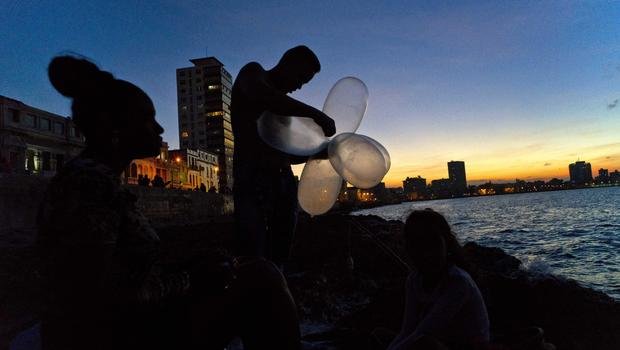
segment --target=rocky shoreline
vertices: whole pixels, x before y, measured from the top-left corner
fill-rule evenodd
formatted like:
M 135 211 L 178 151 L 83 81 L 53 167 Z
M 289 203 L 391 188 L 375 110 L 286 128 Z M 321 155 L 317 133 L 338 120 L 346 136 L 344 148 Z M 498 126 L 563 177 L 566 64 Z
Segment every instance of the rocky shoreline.
M 304 215 L 300 216 L 290 262 L 284 270 L 292 293 L 297 303 L 304 333 L 304 341 L 311 349 L 371 349 L 371 333 L 375 328 L 399 329 L 404 301 L 404 282 L 408 273 L 407 262 L 403 257 L 401 235 L 403 224 L 397 221 L 387 221 L 375 216 L 352 216 L 341 214 L 332 214 L 313 218 Z M 534 275 L 522 269 L 520 261 L 497 248 L 484 247 L 473 243 L 467 243 L 464 248 L 468 259 L 475 269 L 477 282 L 485 298 L 494 335 L 505 334 L 520 328 L 535 326 L 544 328 L 546 340 L 556 345 L 558 349 L 617 349 L 620 344 L 620 304 L 605 294 L 580 286 L 577 282 L 548 275 Z M 0 318 L 3 324 L 0 334 L 4 339 L 36 318 L 38 275 L 34 267 L 32 250 L 28 247 L 1 247 L 2 253 L 0 260 L 0 283 L 3 287 L 0 296 Z M 229 250 L 232 243 L 232 223 L 229 217 L 214 221 L 184 226 L 159 226 L 166 261 L 174 262 L 196 254 L 203 254 L 214 249 Z
M 334 325 L 332 331 L 307 337 L 316 340 L 328 340 L 339 349 L 370 349 L 370 332 L 379 327 L 398 330 L 404 304 L 404 282 L 407 274 L 401 240 L 402 222 L 387 221 L 375 216 L 328 215 L 315 218 L 303 217 L 299 219 L 297 243 L 293 250 L 293 258 L 304 277 L 289 278 L 289 282 L 300 308 L 300 312 L 305 319 L 316 322 L 321 319 Z M 483 247 L 475 243 L 467 243 L 464 247 L 466 257 L 476 273 L 476 280 L 485 298 L 491 322 L 493 336 L 505 335 L 527 327 L 539 327 L 544 330 L 546 341 L 554 344 L 559 349 L 617 349 L 620 344 L 620 303 L 603 293 L 581 286 L 576 281 L 549 275 L 532 274 L 522 268 L 521 262 L 498 248 Z

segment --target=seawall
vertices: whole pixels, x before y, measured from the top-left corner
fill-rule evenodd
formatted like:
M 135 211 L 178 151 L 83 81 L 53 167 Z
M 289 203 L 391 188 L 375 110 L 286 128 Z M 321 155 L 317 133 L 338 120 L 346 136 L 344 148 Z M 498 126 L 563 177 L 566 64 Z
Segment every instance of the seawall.
M 137 205 L 140 209 L 152 222 L 156 226 L 181 225 L 192 225 L 210 222 L 217 218 L 233 213 L 233 203 L 232 196 L 221 194 L 135 186 L 131 185 L 124 185 L 127 189 L 138 197 Z M 0 245 L 18 245 L 25 244 L 32 240 L 36 227 L 36 218 L 38 209 L 51 178 L 37 176 L 15 175 L 9 175 L 0 177 Z

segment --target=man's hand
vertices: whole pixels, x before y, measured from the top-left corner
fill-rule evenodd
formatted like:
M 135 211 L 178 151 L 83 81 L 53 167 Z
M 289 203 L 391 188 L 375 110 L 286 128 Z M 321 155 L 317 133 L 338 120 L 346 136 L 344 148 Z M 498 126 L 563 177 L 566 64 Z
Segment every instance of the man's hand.
M 336 132 L 336 129 L 334 120 L 322 112 L 317 110 L 317 114 L 313 120 L 322 128 L 325 135 L 327 137 L 333 136 Z

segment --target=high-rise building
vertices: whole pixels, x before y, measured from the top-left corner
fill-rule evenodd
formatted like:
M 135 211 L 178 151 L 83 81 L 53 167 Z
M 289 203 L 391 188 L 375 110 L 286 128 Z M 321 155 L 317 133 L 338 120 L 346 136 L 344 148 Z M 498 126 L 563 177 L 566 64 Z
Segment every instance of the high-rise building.
M 466 178 L 465 165 L 464 161 L 451 161 L 447 163 L 448 169 L 449 179 L 451 183 L 452 189 L 454 195 L 461 196 L 467 192 L 467 183 Z
M 581 185 L 592 182 L 592 175 L 591 164 L 584 161 L 577 161 L 577 162 L 570 164 L 569 167 L 570 180 L 572 184 Z
M 194 66 L 177 69 L 177 90 L 179 137 L 179 144 L 181 149 L 202 149 L 217 154 L 219 163 L 218 172 L 220 189 L 232 189 L 233 181 L 233 159 L 234 139 L 232 131 L 230 111 L 232 80 L 230 73 L 224 68 L 224 64 L 214 57 L 207 57 L 189 60 Z

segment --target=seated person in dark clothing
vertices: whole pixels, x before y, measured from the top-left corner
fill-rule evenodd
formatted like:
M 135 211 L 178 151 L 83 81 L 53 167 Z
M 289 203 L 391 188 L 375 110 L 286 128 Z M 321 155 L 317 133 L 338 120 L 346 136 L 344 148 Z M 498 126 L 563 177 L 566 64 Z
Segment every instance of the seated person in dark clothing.
M 299 327 L 295 306 L 283 277 L 273 264 L 257 258 L 235 260 L 205 257 L 179 267 L 160 264 L 159 237 L 136 206 L 136 197 L 120 186 L 120 175 L 132 159 L 156 156 L 160 151 L 162 127 L 155 120 L 155 110 L 149 97 L 138 87 L 128 82 L 116 79 L 87 60 L 66 56 L 53 58 L 49 68 L 49 77 L 54 87 L 62 94 L 73 99 L 72 118 L 86 138 L 86 148 L 79 156 L 72 160 L 52 179 L 39 213 L 38 245 L 42 260 L 46 295 L 45 308 L 42 312 L 42 340 L 44 349 L 175 349 L 179 348 L 223 349 L 233 337 L 240 336 L 246 349 L 297 349 L 299 345 Z
M 408 277 L 406 285 L 406 304 L 403 322 L 400 332 L 389 346 L 389 350 L 414 349 L 485 349 L 489 342 L 489 322 L 486 308 L 478 287 L 467 272 L 460 245 L 451 231 L 450 226 L 442 215 L 429 209 L 413 211 L 406 221 L 404 231 L 407 252 L 416 269 Z

